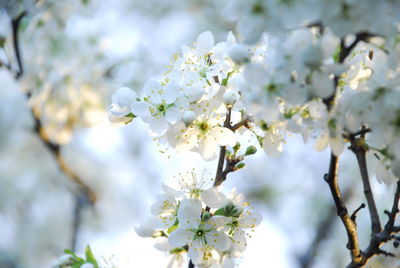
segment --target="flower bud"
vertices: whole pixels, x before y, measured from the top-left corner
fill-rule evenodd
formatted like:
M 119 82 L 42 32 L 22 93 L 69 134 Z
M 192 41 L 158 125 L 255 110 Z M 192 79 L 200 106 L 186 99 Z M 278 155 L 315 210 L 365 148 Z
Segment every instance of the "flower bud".
M 235 103 L 238 98 L 238 93 L 235 92 L 231 90 L 227 91 L 226 91 L 223 96 L 223 100 L 225 104 L 231 106 Z
M 249 155 L 255 154 L 257 151 L 256 147 L 254 146 L 250 146 L 248 147 L 247 148 L 245 154 L 246 156 Z
M 310 45 L 309 47 L 305 49 L 302 56 L 303 64 L 309 68 L 311 69 L 315 69 L 319 67 L 322 63 L 323 57 L 323 52 L 320 46 L 318 45 Z
M 185 124 L 187 126 L 191 124 L 195 121 L 196 117 L 196 115 L 193 111 L 187 110 L 189 111 L 185 111 L 183 115 L 182 120 Z
M 229 51 L 229 55 L 232 59 L 234 61 L 239 64 L 249 62 L 250 58 L 249 57 L 249 52 L 247 48 L 245 46 L 241 45 L 234 45 Z

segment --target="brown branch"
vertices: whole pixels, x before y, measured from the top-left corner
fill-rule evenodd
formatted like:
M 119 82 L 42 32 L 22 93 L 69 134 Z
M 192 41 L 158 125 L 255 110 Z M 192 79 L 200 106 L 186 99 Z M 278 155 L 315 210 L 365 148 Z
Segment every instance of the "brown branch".
M 397 215 L 399 211 L 398 205 L 400 197 L 400 180 L 398 180 L 396 185 L 396 189 L 393 200 L 392 208 L 388 216 L 387 222 L 383 230 L 378 233 L 373 233 L 370 240 L 369 244 L 366 249 L 362 253 L 362 258 L 357 262 L 353 260 L 348 264 L 347 268 L 357 268 L 365 266 L 369 259 L 375 255 L 393 256 L 393 254 L 389 252 L 385 251 L 380 248 L 383 244 L 391 240 L 396 239 L 396 236 L 393 235 L 400 232 L 400 228 L 394 226 L 395 220 Z
M 226 146 L 221 146 L 220 151 L 217 169 L 215 177 L 214 186 L 214 187 L 218 186 L 222 184 L 222 182 L 226 180 L 226 175 L 223 170 L 224 166 L 226 151 Z M 223 126 L 228 128 L 231 129 L 231 117 L 232 107 L 228 107 L 228 108 L 225 121 L 224 122 Z
M 324 176 L 325 181 L 328 183 L 336 208 L 337 214 L 340 218 L 346 230 L 348 238 L 347 248 L 350 250 L 352 260 L 357 262 L 361 260 L 361 253 L 358 242 L 357 231 L 357 227 L 355 223 L 351 218 L 345 205 L 342 197 L 338 183 L 338 169 L 339 161 L 338 157 L 331 153 L 331 156 L 329 168 L 329 173 Z
M 83 207 L 89 204 L 94 204 L 96 200 L 96 195 L 86 183 L 76 174 L 70 169 L 63 157 L 61 151 L 61 147 L 59 144 L 52 142 L 46 133 L 41 121 L 39 112 L 35 111 L 34 107 L 30 107 L 30 109 L 34 122 L 33 130 L 54 158 L 61 172 L 65 174 L 68 178 L 78 186 L 78 191 L 74 192 L 75 200 L 72 234 L 73 234 L 71 245 L 71 249 L 75 251 L 78 230 L 81 223 L 81 211 Z M 11 23 L 12 27 L 13 47 L 19 70 L 14 73 L 14 79 L 19 80 L 22 76 L 24 72 L 19 43 L 19 38 L 18 34 L 21 21 L 26 14 L 26 12 L 22 12 L 20 15 L 13 19 Z M 26 92 L 25 94 L 28 100 L 32 97 L 30 92 Z M 9 66 L 8 70 L 12 70 L 11 66 Z
M 12 23 L 12 38 L 15 55 L 17 62 L 18 66 L 18 70 L 15 74 L 15 79 L 17 79 L 17 80 L 22 76 L 23 72 L 23 68 L 20 51 L 18 34 L 19 30 L 20 23 L 27 13 L 25 11 L 20 14 L 20 15 L 13 19 L 12 20 L 11 25 Z
M 381 230 L 381 224 L 378 212 L 374 198 L 370 183 L 367 167 L 366 158 L 366 154 L 367 150 L 364 144 L 364 135 L 362 133 L 361 138 L 353 140 L 350 149 L 353 151 L 357 158 L 358 164 L 360 171 L 364 190 L 364 194 L 367 201 L 370 216 L 371 224 L 371 233 L 379 233 Z
M 249 123 L 253 120 L 249 116 L 245 118 L 239 122 L 229 128 L 233 131 L 237 131 L 236 130 L 243 126 L 247 128 L 249 127 Z
M 349 46 L 346 46 L 345 42 L 345 38 L 341 38 L 340 43 L 340 50 L 338 59 L 338 63 L 343 63 L 345 59 L 349 56 L 352 51 L 360 41 L 367 41 L 371 38 L 375 36 L 380 36 L 377 34 L 373 34 L 366 31 L 363 31 L 356 34 L 355 39 Z M 339 78 L 336 74 L 334 78 L 335 89 L 334 93 L 332 95 L 327 98 L 323 99 L 323 101 L 326 105 L 328 109 L 330 111 L 335 101 L 335 97 L 336 95 Z

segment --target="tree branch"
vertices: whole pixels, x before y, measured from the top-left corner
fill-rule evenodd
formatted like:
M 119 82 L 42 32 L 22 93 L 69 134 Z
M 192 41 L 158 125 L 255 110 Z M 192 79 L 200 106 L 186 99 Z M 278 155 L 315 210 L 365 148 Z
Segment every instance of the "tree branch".
M 364 145 L 364 134 L 362 134 L 360 139 L 356 139 L 352 141 L 352 144 L 350 148 L 353 151 L 357 158 L 358 164 L 360 171 L 363 184 L 364 192 L 367 202 L 370 216 L 371 224 L 371 233 L 379 233 L 381 230 L 381 225 L 379 216 L 373 194 L 371 187 L 367 168 L 366 157 L 366 153 L 367 149 Z
M 396 189 L 393 200 L 392 209 L 388 215 L 388 219 L 386 224 L 383 230 L 377 233 L 373 233 L 370 240 L 369 244 L 365 250 L 363 250 L 361 260 L 357 261 L 352 260 L 348 265 L 347 268 L 356 268 L 363 267 L 367 263 L 369 259 L 375 255 L 393 256 L 393 254 L 389 252 L 385 251 L 380 248 L 383 244 L 391 240 L 396 239 L 396 236 L 393 235 L 400 232 L 400 228 L 394 226 L 395 220 L 397 215 L 399 211 L 398 205 L 400 197 L 400 180 L 398 180 L 396 185 Z
M 12 38 L 15 55 L 17 62 L 18 66 L 18 70 L 15 74 L 15 79 L 19 79 L 22 75 L 24 70 L 23 71 L 23 66 L 21 58 L 21 54 L 20 51 L 18 34 L 19 30 L 20 23 L 23 18 L 26 14 L 26 12 L 25 11 L 20 14 L 20 15 L 13 19 L 12 20 Z
M 33 130 L 54 158 L 61 172 L 65 174 L 68 178 L 78 186 L 78 191 L 74 193 L 75 201 L 72 234 L 71 248 L 74 252 L 76 246 L 78 229 L 81 223 L 81 211 L 83 207 L 89 204 L 93 205 L 96 200 L 96 195 L 86 183 L 76 174 L 70 169 L 63 157 L 61 151 L 61 146 L 58 144 L 51 141 L 46 132 L 41 122 L 39 112 L 35 111 L 34 107 L 29 107 L 33 118 L 34 124 Z M 18 34 L 21 21 L 26 14 L 26 12 L 22 12 L 20 15 L 12 19 L 11 24 L 12 25 L 13 49 L 18 66 L 18 70 L 14 74 L 14 79 L 19 80 L 22 76 L 24 72 L 19 43 L 19 38 Z M 26 92 L 25 94 L 28 100 L 32 97 L 30 92 Z M 6 66 L 10 71 L 12 70 L 11 66 Z
M 325 181 L 328 183 L 336 208 L 337 214 L 340 218 L 346 230 L 348 238 L 347 248 L 350 250 L 352 260 L 357 261 L 361 260 L 361 253 L 358 242 L 357 231 L 356 223 L 352 220 L 344 203 L 342 197 L 338 183 L 338 166 L 339 164 L 338 157 L 332 153 L 331 156 L 329 168 L 329 173 L 324 176 Z

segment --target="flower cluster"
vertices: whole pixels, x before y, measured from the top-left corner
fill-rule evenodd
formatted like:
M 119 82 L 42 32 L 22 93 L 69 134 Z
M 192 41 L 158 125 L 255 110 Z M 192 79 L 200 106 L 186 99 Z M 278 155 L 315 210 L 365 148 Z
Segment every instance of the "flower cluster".
M 194 47 L 182 46 L 182 56 L 175 56 L 169 70 L 165 73 L 163 81 L 150 81 L 145 84 L 142 96 L 138 97 L 133 91 L 126 88 L 121 88 L 112 96 L 113 102 L 110 111 L 111 122 L 120 123 L 127 123 L 131 121 L 133 115 L 139 117 L 148 124 L 153 135 L 168 142 L 168 144 L 179 151 L 190 150 L 199 152 L 205 160 L 215 159 L 219 150 L 219 146 L 233 146 L 237 143 L 234 132 L 223 125 L 227 111 L 226 104 L 233 105 L 239 98 L 239 87 L 243 80 L 239 68 L 229 56 L 229 52 L 237 46 L 236 41 L 232 34 L 228 35 L 227 41 L 214 44 L 213 35 L 209 32 L 204 32 L 198 37 Z
M 193 46 L 182 46 L 182 55 L 175 55 L 162 80 L 146 82 L 141 96 L 127 88 L 121 88 L 113 95 L 109 118 L 116 123 L 128 123 L 138 116 L 148 125 L 154 137 L 178 151 L 190 150 L 199 153 L 206 160 L 214 160 L 221 152 L 220 159 L 226 168 L 217 172 L 214 185 L 219 186 L 229 172 L 237 170 L 244 156 L 236 156 L 240 146 L 240 135 L 250 134 L 251 148 L 261 147 L 269 156 L 279 156 L 283 149 L 287 133 L 301 134 L 305 143 L 311 137 L 315 137 L 315 149 L 320 152 L 329 146 L 334 155 L 339 156 L 344 150 L 346 144 L 360 148 L 365 152 L 371 151 L 378 157 L 376 173 L 379 180 L 390 182 L 396 177 L 400 177 L 400 75 L 400 47 L 398 27 L 393 21 L 399 21 L 398 14 L 392 12 L 399 5 L 391 1 L 380 4 L 372 1 L 369 7 L 354 6 L 346 1 L 324 3 L 305 11 L 302 5 L 314 5 L 315 1 L 283 1 L 277 5 L 272 1 L 231 2 L 230 13 L 238 22 L 239 31 L 252 45 L 238 42 L 231 32 L 226 41 L 215 43 L 213 35 L 209 32 L 201 33 Z M 143 236 L 166 237 L 170 252 L 180 253 L 187 251 L 192 262 L 200 267 L 207 267 L 214 263 L 219 265 L 245 248 L 245 232 L 259 223 L 259 215 L 250 213 L 241 202 L 224 197 L 216 188 L 203 189 L 193 175 L 193 182 L 181 186 L 183 191 L 175 191 L 164 185 L 164 193 L 152 209 L 155 219 L 137 230 Z M 383 32 L 374 27 L 368 31 L 369 8 L 375 8 L 390 19 L 382 22 Z M 293 15 L 293 20 L 285 20 L 273 14 L 283 14 L 286 10 Z M 262 35 L 267 30 L 269 35 Z
M 243 195 L 232 191 L 229 197 L 226 196 L 211 184 L 212 180 L 207 180 L 204 175 L 199 179 L 193 170 L 191 173 L 181 174 L 179 180 L 180 190 L 175 189 L 163 184 L 163 194 L 157 196 L 157 202 L 151 207 L 152 217 L 143 222 L 136 230 L 138 234 L 144 237 L 158 237 L 158 248 L 166 251 L 173 256 L 173 260 L 178 267 L 179 261 L 184 259 L 180 255 L 186 251 L 192 263 L 200 267 L 233 267 L 235 258 L 239 257 L 246 248 L 247 238 L 252 230 L 261 222 L 261 215 L 253 212 L 248 202 L 245 202 Z

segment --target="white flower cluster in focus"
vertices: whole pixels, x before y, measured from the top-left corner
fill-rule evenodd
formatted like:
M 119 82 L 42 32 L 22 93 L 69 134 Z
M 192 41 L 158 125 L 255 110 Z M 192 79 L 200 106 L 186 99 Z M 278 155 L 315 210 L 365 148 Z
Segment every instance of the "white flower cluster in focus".
M 171 256 L 171 262 L 169 267 L 180 267 L 184 259 L 182 254 L 187 252 L 189 258 L 193 264 L 199 267 L 234 267 L 234 259 L 240 257 L 247 245 L 247 239 L 255 227 L 260 223 L 262 218 L 259 213 L 254 213 L 249 203 L 245 202 L 243 195 L 232 191 L 228 198 L 215 187 L 212 187 L 212 180 L 207 180 L 204 175 L 200 178 L 193 172 L 184 174 L 179 174 L 179 181 L 180 189 L 177 190 L 163 184 L 163 194 L 157 196 L 157 201 L 151 208 L 152 216 L 144 221 L 136 230 L 141 237 L 158 237 L 156 248 L 168 252 Z

